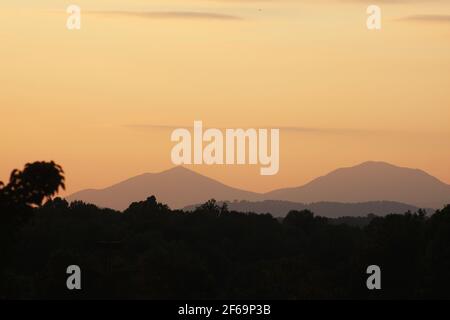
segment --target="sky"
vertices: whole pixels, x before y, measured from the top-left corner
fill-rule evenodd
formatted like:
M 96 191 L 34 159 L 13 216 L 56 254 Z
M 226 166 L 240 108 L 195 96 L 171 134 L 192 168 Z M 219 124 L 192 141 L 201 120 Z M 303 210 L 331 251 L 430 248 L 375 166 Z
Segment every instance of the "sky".
M 65 168 L 68 194 L 86 188 L 101 188 L 145 172 L 158 172 L 172 167 L 170 155 L 174 143 L 170 141 L 171 128 L 192 127 L 194 120 L 201 120 L 207 128 L 281 128 L 280 172 L 273 176 L 260 176 L 259 165 L 214 166 L 198 165 L 189 168 L 235 187 L 261 192 L 283 187 L 300 185 L 339 167 L 346 167 L 370 160 L 384 161 L 402 166 L 422 169 L 450 184 L 450 0 L 435 1 L 293 0 L 262 1 L 254 0 L 119 0 L 3 0 L 0 5 L 0 120 L 2 125 L 0 172 L 0 180 L 7 181 L 11 171 L 31 161 L 54 160 Z M 377 3 L 382 9 L 382 30 L 368 31 L 366 7 Z M 81 7 L 82 30 L 70 31 L 66 29 L 67 8 L 72 3 Z

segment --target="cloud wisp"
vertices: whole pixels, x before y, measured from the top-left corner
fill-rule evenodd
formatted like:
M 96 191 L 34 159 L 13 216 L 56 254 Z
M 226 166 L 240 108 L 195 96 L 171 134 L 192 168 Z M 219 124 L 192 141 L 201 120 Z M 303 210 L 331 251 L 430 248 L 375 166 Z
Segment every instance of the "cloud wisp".
M 243 20 L 241 17 L 233 15 L 224 14 L 208 12 L 184 11 L 87 11 L 86 14 L 108 17 L 132 17 L 148 19 L 177 19 L 200 20 L 213 20 L 232 21 L 236 21 Z
M 283 132 L 297 134 L 301 133 L 306 134 L 322 134 L 341 135 L 345 135 L 349 134 L 354 135 L 368 135 L 384 133 L 384 132 L 366 129 L 342 128 L 326 128 L 312 127 L 290 126 L 277 126 L 272 125 L 270 126 L 250 126 L 253 128 L 274 128 L 279 129 Z M 164 125 L 142 124 L 128 124 L 124 126 L 125 128 L 143 130 L 160 130 L 169 131 L 174 130 L 180 128 L 191 128 L 193 125 L 182 126 L 184 125 L 175 126 L 177 125 Z M 234 129 L 232 128 L 216 128 L 221 130 L 230 129 Z M 206 126 L 205 129 L 209 129 Z
M 412 15 L 399 19 L 399 21 L 410 22 L 414 22 L 433 23 L 449 23 L 450 25 L 450 15 L 429 14 L 419 14 L 417 15 Z

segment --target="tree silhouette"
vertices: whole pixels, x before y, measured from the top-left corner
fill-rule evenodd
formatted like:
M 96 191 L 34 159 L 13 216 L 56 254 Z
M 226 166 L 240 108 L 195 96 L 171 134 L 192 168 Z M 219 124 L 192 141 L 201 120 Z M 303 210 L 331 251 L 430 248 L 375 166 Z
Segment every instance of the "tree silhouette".
M 0 189 L 0 201 L 6 201 L 12 204 L 19 205 L 17 204 L 32 206 L 40 206 L 44 199 L 51 199 L 51 197 L 58 193 L 60 188 L 65 189 L 64 181 L 65 181 L 63 168 L 54 162 L 43 162 L 27 163 L 22 171 L 16 169 L 12 171 L 9 182 L 5 187 L 3 183 Z
M 201 212 L 212 215 L 217 216 L 228 213 L 228 204 L 224 201 L 221 207 L 215 199 L 211 199 L 206 202 L 198 207 L 196 209 L 197 212 Z
M 321 217 L 315 217 L 313 212 L 309 210 L 305 210 L 299 211 L 294 210 L 290 211 L 284 219 L 283 222 L 285 225 L 293 227 L 298 228 L 306 232 L 308 232 L 319 226 L 328 224 L 327 218 Z
M 14 170 L 8 185 L 0 184 L 0 299 L 179 299 L 420 299 L 425 298 L 450 299 L 450 205 L 430 216 L 423 212 L 352 218 L 332 219 L 314 215 L 313 211 L 292 211 L 283 219 L 276 219 L 271 215 L 229 210 L 225 202 L 218 202 L 212 199 L 192 211 L 173 210 L 152 196 L 143 201 L 133 203 L 123 213 L 79 201 L 70 203 L 60 198 L 52 198 L 65 183 L 62 168 L 53 162 L 36 162 L 25 166 L 24 171 Z M 83 265 L 83 290 L 75 293 L 66 289 L 66 267 L 74 263 Z M 383 290 L 369 291 L 366 286 L 366 268 L 373 263 L 379 265 L 383 273 Z

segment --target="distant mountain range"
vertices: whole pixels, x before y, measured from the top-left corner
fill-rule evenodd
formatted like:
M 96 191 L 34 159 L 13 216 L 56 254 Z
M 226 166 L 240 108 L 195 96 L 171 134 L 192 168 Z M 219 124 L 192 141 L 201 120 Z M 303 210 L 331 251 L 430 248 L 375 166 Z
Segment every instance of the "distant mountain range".
M 281 209 L 277 210 L 273 205 L 278 202 L 262 202 L 263 205 L 268 205 L 277 212 L 288 205 L 285 201 L 296 203 L 301 206 L 305 203 L 334 202 L 333 206 L 338 207 L 337 203 L 394 202 L 422 208 L 440 208 L 450 202 L 450 186 L 421 170 L 399 167 L 383 162 L 376 162 L 370 161 L 353 167 L 337 169 L 302 186 L 275 190 L 264 194 L 251 192 L 231 187 L 182 167 L 178 167 L 159 173 L 149 173 L 137 176 L 104 189 L 95 190 L 91 189 L 78 192 L 66 198 L 70 201 L 81 200 L 102 207 L 107 207 L 118 210 L 125 210 L 132 202 L 145 200 L 149 195 L 155 195 L 159 202 L 166 203 L 172 208 L 181 208 L 206 201 L 213 198 L 219 201 L 226 201 L 243 200 L 255 202 L 260 202 L 266 200 L 283 200 L 279 204 Z
M 408 211 L 417 212 L 420 208 L 414 206 L 396 202 L 388 201 L 375 201 L 359 203 L 322 202 L 308 204 L 277 200 L 266 200 L 256 202 L 244 201 L 226 202 L 229 210 L 241 212 L 249 212 L 262 214 L 269 213 L 276 217 L 285 217 L 290 211 L 295 210 L 299 211 L 307 209 L 320 216 L 332 218 L 345 217 L 359 217 L 371 214 L 382 216 L 393 213 L 402 214 Z M 185 207 L 183 210 L 188 211 L 194 211 L 200 204 Z M 429 208 L 425 208 L 428 214 L 432 214 L 436 210 Z M 223 202 L 219 202 L 218 205 L 223 205 Z
M 257 200 L 262 199 L 260 194 L 246 191 L 227 186 L 219 182 L 182 167 L 177 167 L 160 173 L 148 173 L 137 176 L 104 189 L 98 190 L 91 189 L 80 191 L 66 198 L 71 201 L 76 200 L 81 200 L 102 207 L 106 207 L 118 210 L 125 210 L 132 202 L 141 201 L 152 195 L 156 196 L 158 202 L 167 204 L 172 208 L 181 208 L 191 204 L 201 203 L 213 198 L 219 200 Z

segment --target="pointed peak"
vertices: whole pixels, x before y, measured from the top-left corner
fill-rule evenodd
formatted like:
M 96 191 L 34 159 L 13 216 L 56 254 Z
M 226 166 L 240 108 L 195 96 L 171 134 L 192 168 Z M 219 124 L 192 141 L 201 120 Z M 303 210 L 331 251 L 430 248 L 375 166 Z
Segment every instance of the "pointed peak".
M 354 166 L 357 167 L 394 167 L 399 168 L 399 166 L 394 165 L 390 163 L 382 161 L 366 161 Z
M 163 171 L 159 172 L 160 174 L 165 173 L 174 173 L 189 172 L 194 173 L 196 172 L 192 170 L 185 167 L 186 166 L 178 165 L 180 166 L 176 166 Z

